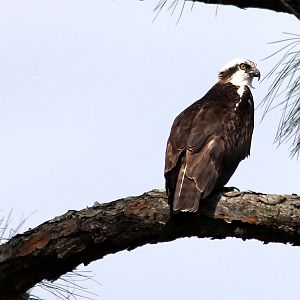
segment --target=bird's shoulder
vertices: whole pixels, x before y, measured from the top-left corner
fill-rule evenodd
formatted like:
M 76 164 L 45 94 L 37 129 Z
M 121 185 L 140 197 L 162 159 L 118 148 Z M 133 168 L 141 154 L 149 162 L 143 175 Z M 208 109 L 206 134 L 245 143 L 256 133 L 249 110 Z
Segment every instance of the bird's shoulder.
M 253 105 L 252 95 L 248 86 L 245 86 L 241 94 L 237 91 L 239 87 L 229 83 L 218 82 L 199 100 L 193 103 L 179 114 L 175 119 L 173 123 L 167 144 L 166 155 L 166 172 L 174 167 L 180 155 L 184 151 L 188 151 L 192 155 L 202 150 L 204 145 L 214 141 L 220 144 L 223 142 L 230 144 L 223 134 L 236 124 L 234 124 L 237 115 L 236 108 L 242 109 L 242 114 L 247 112 L 248 107 L 245 107 L 244 103 Z M 215 144 L 210 143 L 211 146 Z

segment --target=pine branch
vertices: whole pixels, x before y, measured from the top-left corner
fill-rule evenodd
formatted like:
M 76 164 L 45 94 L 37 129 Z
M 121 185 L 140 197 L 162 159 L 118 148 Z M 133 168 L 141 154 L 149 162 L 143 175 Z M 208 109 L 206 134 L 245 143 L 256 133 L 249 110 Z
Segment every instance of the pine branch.
M 296 18 L 300 19 L 300 1 L 290 0 L 268 0 L 264 1 L 258 0 L 242 0 L 244 1 L 236 0 L 185 0 L 183 1 L 196 2 L 200 2 L 208 4 L 223 5 L 230 5 L 235 6 L 242 9 L 251 8 L 267 9 L 272 11 L 293 14 Z M 160 0 L 157 5 L 156 9 L 160 11 L 164 7 L 165 7 L 167 3 L 170 3 L 170 8 L 176 7 L 180 0 Z
M 126 198 L 104 204 L 98 204 L 80 211 L 69 211 L 65 214 L 46 222 L 35 228 L 11 238 L 8 242 L 0 246 L 0 291 L 1 299 L 15 299 L 17 295 L 26 291 L 42 280 L 55 280 L 65 273 L 72 270 L 81 263 L 88 264 L 109 254 L 124 250 L 130 250 L 149 243 L 167 242 L 182 237 L 196 236 L 200 238 L 207 237 L 215 239 L 222 239 L 228 237 L 235 237 L 243 239 L 257 239 L 266 243 L 273 242 L 290 243 L 294 245 L 300 245 L 300 196 L 294 195 L 271 195 L 249 192 L 231 192 L 223 195 L 219 194 L 214 196 L 202 203 L 199 213 L 195 214 L 178 214 L 170 218 L 165 192 L 154 190 L 139 196 Z

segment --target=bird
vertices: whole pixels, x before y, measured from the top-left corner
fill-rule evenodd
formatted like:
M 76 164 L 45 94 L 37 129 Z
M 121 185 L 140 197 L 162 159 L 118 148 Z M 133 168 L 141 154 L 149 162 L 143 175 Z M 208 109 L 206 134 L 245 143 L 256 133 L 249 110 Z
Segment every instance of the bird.
M 218 76 L 218 82 L 199 100 L 193 103 L 179 114 L 174 120 L 167 143 L 165 155 L 165 168 L 164 172 L 167 194 L 171 212 L 198 212 L 200 201 L 209 197 L 212 193 L 222 190 L 229 180 L 242 160 L 249 156 L 254 125 L 254 104 L 251 90 L 254 77 L 260 78 L 260 72 L 255 63 L 247 59 L 241 58 L 236 58 L 225 64 L 220 70 Z

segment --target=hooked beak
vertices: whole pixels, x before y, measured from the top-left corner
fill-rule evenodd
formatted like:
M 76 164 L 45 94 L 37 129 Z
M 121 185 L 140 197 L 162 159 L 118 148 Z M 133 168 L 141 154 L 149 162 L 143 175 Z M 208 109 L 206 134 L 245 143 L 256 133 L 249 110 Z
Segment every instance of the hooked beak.
M 252 69 L 254 70 L 250 70 L 249 73 L 250 75 L 254 77 L 258 77 L 258 80 L 260 80 L 260 71 L 257 69 Z

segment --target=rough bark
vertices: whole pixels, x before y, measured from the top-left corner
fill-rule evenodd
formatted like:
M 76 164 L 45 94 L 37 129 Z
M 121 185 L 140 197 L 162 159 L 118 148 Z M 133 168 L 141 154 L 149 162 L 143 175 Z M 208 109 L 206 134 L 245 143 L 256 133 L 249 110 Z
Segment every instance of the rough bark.
M 130 250 L 148 243 L 155 243 L 171 241 L 178 238 L 194 236 L 221 239 L 228 237 L 236 237 L 244 240 L 255 238 L 266 243 L 273 242 L 290 243 L 294 245 L 300 245 L 300 196 L 294 195 L 270 195 L 247 192 L 233 192 L 215 195 L 201 203 L 201 208 L 197 214 L 177 214 L 170 217 L 166 196 L 164 191 L 153 190 L 140 196 L 124 198 L 116 201 L 87 208 L 80 211 L 70 211 L 22 234 L 17 235 L 5 244 L 0 246 L 0 291 L 1 299 L 13 299 L 16 295 L 26 291 L 44 279 L 54 280 L 82 263 L 86 265 L 109 254 L 124 250 Z
M 244 9 L 249 8 L 253 8 L 268 9 L 276 12 L 280 12 L 287 13 L 295 15 L 300 20 L 300 0 L 268 0 L 264 1 L 260 0 L 221 0 L 223 1 L 217 0 L 185 0 L 187 1 L 200 2 L 208 4 L 227 5 L 232 5 Z M 159 3 L 164 5 L 168 0 L 164 0 Z

